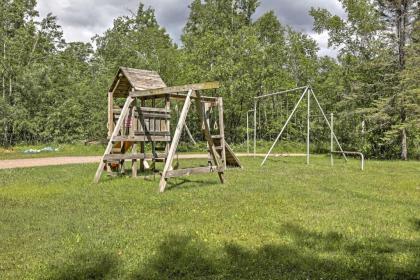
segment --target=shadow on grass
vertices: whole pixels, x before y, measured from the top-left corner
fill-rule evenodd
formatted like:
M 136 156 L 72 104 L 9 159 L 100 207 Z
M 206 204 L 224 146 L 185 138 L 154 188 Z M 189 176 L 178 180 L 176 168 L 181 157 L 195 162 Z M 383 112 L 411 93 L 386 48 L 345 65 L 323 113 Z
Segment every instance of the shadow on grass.
M 193 235 L 177 235 L 173 234 L 166 237 L 145 263 L 141 263 L 138 269 L 128 275 L 122 275 L 121 264 L 114 255 L 95 251 L 89 254 L 81 254 L 60 265 L 56 264 L 50 267 L 50 272 L 48 279 L 114 279 L 118 278 L 131 279 L 261 279 L 420 279 L 420 245 L 418 241 L 408 241 L 393 239 L 377 239 L 349 240 L 343 235 L 334 231 L 325 233 L 311 231 L 293 224 L 285 224 L 278 234 L 288 237 L 289 242 L 284 244 L 268 244 L 256 249 L 247 248 L 235 243 L 231 242 L 216 248 L 210 246 Z M 405 261 L 402 265 L 395 262 L 397 256 L 405 256 Z
M 418 218 L 413 218 L 412 220 L 411 218 L 411 223 L 412 223 L 414 228 L 416 231 L 420 231 L 420 219 Z
M 177 178 L 172 178 L 168 180 L 168 184 L 167 185 L 166 190 L 170 190 L 180 188 L 186 189 L 191 188 L 198 187 L 196 186 L 205 187 L 209 186 L 208 187 L 221 184 L 220 181 L 216 181 L 211 179 L 203 180 L 191 180 L 185 177 L 179 177 Z M 214 173 L 214 177 L 215 175 L 218 179 L 217 174 L 217 173 Z
M 110 279 L 114 278 L 116 274 L 116 270 L 119 265 L 116 256 L 109 254 L 101 252 L 94 252 L 89 254 L 82 254 L 75 256 L 71 258 L 63 264 L 56 264 L 50 267 L 50 272 L 46 279 L 57 280 L 61 279 L 65 280 L 88 279 Z
M 233 243 L 225 244 L 222 249 L 210 249 L 205 243 L 191 236 L 169 235 L 160 245 L 156 254 L 143 266 L 141 270 L 131 276 L 131 279 L 419 279 L 419 251 L 420 247 L 414 242 L 410 242 L 398 240 L 366 240 L 358 242 L 346 240 L 344 236 L 336 232 L 322 233 L 311 232 L 295 225 L 289 224 L 282 229 L 281 234 L 291 236 L 292 243 L 281 245 L 275 244 L 265 245 L 256 250 L 252 250 Z M 409 262 L 403 266 L 396 265 L 392 260 L 396 253 L 410 254 L 414 257 L 414 261 Z

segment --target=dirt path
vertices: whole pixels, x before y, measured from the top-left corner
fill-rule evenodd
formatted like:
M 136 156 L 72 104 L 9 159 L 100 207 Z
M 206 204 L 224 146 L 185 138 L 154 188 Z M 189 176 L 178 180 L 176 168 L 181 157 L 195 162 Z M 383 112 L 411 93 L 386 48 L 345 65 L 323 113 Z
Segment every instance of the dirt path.
M 0 169 L 7 169 L 20 168 L 33 167 L 46 166 L 59 165 L 74 164 L 95 163 L 99 163 L 102 157 L 100 156 L 70 156 L 68 157 L 56 157 L 38 158 L 20 159 L 4 160 L 0 160 Z M 207 154 L 180 154 L 178 159 L 194 159 L 207 158 Z M 305 156 L 305 154 L 275 154 L 271 156 L 277 157 L 294 156 Z M 236 155 L 240 157 L 253 156 L 253 154 L 237 153 Z M 257 154 L 256 156 L 260 157 L 265 156 L 265 154 Z

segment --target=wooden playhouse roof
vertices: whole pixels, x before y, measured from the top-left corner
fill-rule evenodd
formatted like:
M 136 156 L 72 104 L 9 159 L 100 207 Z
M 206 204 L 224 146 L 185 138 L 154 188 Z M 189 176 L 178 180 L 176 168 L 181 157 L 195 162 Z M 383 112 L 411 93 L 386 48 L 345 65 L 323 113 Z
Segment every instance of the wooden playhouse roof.
M 114 97 L 127 97 L 133 89 L 137 91 L 155 89 L 162 88 L 166 87 L 166 85 L 158 73 L 155 71 L 144 70 L 124 67 L 120 67 L 116 76 L 109 90 L 109 91 L 114 93 Z

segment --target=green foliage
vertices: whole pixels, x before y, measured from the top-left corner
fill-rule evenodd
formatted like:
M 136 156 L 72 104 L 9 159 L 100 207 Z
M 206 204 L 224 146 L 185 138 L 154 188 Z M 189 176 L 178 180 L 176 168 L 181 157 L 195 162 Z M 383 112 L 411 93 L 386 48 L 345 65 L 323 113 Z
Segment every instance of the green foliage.
M 182 37 L 185 66 L 184 70 L 185 80 L 190 81 L 219 80 L 223 86 L 219 93 L 224 97 L 226 134 L 229 141 L 238 142 L 244 138 L 244 124 L 247 111 L 253 107 L 253 97 L 281 89 L 310 83 L 316 71 L 317 59 L 316 53 L 317 49 L 315 42 L 304 35 L 283 26 L 273 12 L 266 13 L 254 22 L 250 19 L 256 8 L 256 1 L 227 1 L 194 1 L 191 6 L 191 13 Z
M 347 145 L 362 148 L 364 152 L 376 157 L 389 158 L 401 157 L 407 160 L 407 150 L 411 157 L 418 157 L 418 131 L 410 120 L 418 119 L 417 111 L 420 103 L 416 103 L 411 94 L 404 90 L 401 77 L 414 70 L 404 70 L 405 53 L 410 47 L 409 31 L 414 25 L 416 20 L 411 15 L 419 11 L 412 0 L 402 1 L 399 7 L 395 1 L 351 1 L 341 0 L 347 14 L 346 20 L 332 15 L 327 10 L 312 8 L 310 13 L 315 19 L 314 30 L 319 32 L 327 31 L 330 37 L 329 45 L 341 48 L 338 59 L 342 76 L 338 79 L 343 88 L 343 97 L 336 103 L 340 120 L 338 124 L 339 134 Z M 357 133 L 351 132 L 351 127 L 357 128 Z M 362 122 L 366 127 L 360 128 Z
M 177 46 L 157 21 L 153 8 L 145 6 L 140 2 L 137 10 L 129 15 L 116 18 L 111 28 L 93 38 L 95 48 L 89 43 L 65 42 L 56 18 L 50 14 L 40 19 L 35 9 L 36 1 L 7 1 L 1 1 L 0 28 L 0 110 L 1 146 L 9 146 L 24 143 L 32 144 L 49 142 L 70 143 L 82 140 L 104 139 L 106 135 L 106 95 L 109 85 L 119 66 L 157 70 L 168 86 L 216 80 L 223 84 L 217 94 L 223 97 L 226 136 L 228 141 L 239 145 L 246 140 L 246 113 L 253 108 L 255 96 L 310 84 L 327 113 L 334 113 L 336 117 L 336 133 L 347 150 L 361 150 L 372 157 L 387 158 L 405 157 L 418 158 L 419 154 L 418 49 L 418 29 L 414 26 L 418 18 L 418 7 L 413 0 L 404 0 L 399 7 L 394 1 L 340 0 L 347 17 L 341 18 L 324 9 L 313 8 L 308 12 L 314 17 L 314 32 L 328 32 L 330 46 L 338 49 L 338 59 L 317 56 L 318 46 L 311 37 L 282 24 L 272 10 L 257 18 L 255 14 L 260 2 L 256 0 L 193 0 L 190 6 L 190 13 L 182 35 L 182 46 Z M 290 94 L 273 98 L 257 103 L 258 118 L 257 131 L 258 140 L 269 141 L 274 139 L 297 100 L 296 95 Z M 298 147 L 304 140 L 306 106 L 304 102 L 286 131 L 284 140 L 296 142 Z M 315 116 L 311 122 L 313 129 L 313 141 L 322 146 L 328 142 L 328 128 Z M 188 124 L 196 139 L 201 139 L 196 115 L 188 118 Z
M 95 62 L 100 67 L 100 71 L 99 75 L 104 75 L 101 79 L 109 83 L 117 71 L 118 67 L 123 66 L 142 69 L 154 70 L 158 72 L 168 85 L 174 84 L 178 71 L 177 65 L 179 64 L 178 53 L 176 47 L 165 30 L 158 25 L 152 8 L 145 9 L 144 5 L 140 3 L 136 14 L 129 16 L 123 16 L 115 19 L 113 27 L 105 32 L 102 36 L 96 35 L 95 40 L 97 48 L 95 55 Z

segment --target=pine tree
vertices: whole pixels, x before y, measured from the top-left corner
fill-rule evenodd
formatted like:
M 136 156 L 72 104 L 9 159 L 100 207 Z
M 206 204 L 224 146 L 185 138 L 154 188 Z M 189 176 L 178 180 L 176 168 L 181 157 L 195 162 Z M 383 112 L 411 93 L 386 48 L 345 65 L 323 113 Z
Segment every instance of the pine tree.
M 405 68 L 401 74 L 401 94 L 398 99 L 399 102 L 405 115 L 405 121 L 402 125 L 404 130 L 408 132 L 408 138 L 411 145 L 408 146 L 407 151 L 412 151 L 412 154 L 419 156 L 420 154 L 420 67 L 419 69 L 420 61 L 420 20 L 418 19 L 413 25 L 413 30 L 411 34 L 410 43 L 406 50 L 405 59 Z
M 378 5 L 378 9 L 390 35 L 390 41 L 392 45 L 396 45 L 398 60 L 397 58 L 399 71 L 404 71 L 406 64 L 406 49 L 410 38 L 410 34 L 413 29 L 416 17 L 420 11 L 420 6 L 416 0 L 400 0 L 396 1 L 392 0 L 377 0 Z M 397 82 L 398 86 L 393 89 L 397 92 L 386 99 L 382 103 L 378 103 L 380 110 L 384 105 L 386 112 L 393 114 L 389 117 L 393 120 L 392 128 L 385 134 L 389 137 L 400 134 L 401 159 L 406 160 L 408 159 L 408 140 L 407 138 L 408 134 L 407 130 L 408 126 L 407 119 L 409 112 L 406 111 L 407 106 L 405 103 L 410 99 L 405 96 L 405 92 Z M 386 108 L 389 106 L 393 106 L 396 108 Z

